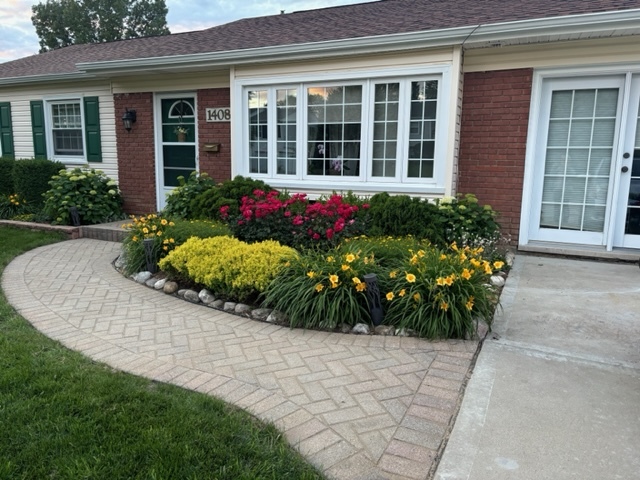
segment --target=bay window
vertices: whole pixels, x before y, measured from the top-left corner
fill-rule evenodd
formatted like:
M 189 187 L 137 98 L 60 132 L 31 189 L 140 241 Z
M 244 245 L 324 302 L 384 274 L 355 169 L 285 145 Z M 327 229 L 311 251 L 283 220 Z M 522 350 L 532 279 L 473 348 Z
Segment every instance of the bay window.
M 300 185 L 300 179 L 321 188 L 359 188 L 367 190 L 391 190 L 395 187 L 417 190 L 416 185 L 435 191 L 444 185 L 448 116 L 447 107 L 450 88 L 445 83 L 444 69 L 434 73 L 391 78 L 385 76 L 327 81 L 315 81 L 311 78 L 299 83 L 265 82 L 258 84 L 245 80 L 238 85 L 241 109 L 242 152 L 236 173 L 264 179 L 275 186 Z

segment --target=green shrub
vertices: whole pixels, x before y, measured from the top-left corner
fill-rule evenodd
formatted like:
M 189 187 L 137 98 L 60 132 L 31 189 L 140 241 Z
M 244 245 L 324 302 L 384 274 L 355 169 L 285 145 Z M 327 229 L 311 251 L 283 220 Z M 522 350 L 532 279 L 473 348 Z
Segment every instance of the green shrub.
M 413 198 L 406 195 L 396 195 L 392 196 L 385 192 L 374 195 L 369 201 L 368 220 L 369 227 L 366 233 L 373 237 L 389 236 L 400 237 L 411 235 L 417 238 L 426 239 L 438 244 L 442 239 L 433 222 L 433 216 L 436 212 L 438 206 L 419 198 Z
M 163 212 L 166 216 L 174 218 L 192 219 L 196 218 L 193 212 L 192 202 L 200 195 L 207 190 L 214 189 L 216 186 L 215 182 L 205 173 L 199 174 L 196 171 L 192 172 L 187 180 L 182 176 L 178 177 L 180 185 L 176 188 L 168 195 L 166 207 Z
M 15 161 L 13 169 L 13 180 L 16 193 L 22 195 L 33 208 L 38 208 L 42 207 L 44 200 L 43 194 L 51 188 L 49 183 L 53 176 L 57 175 L 61 169 L 64 169 L 64 165 L 58 162 L 44 159 L 22 159 Z
M 367 253 L 367 255 L 373 255 L 377 263 L 381 267 L 395 268 L 396 265 L 404 259 L 409 251 L 416 251 L 430 246 L 429 241 L 411 236 L 401 237 L 375 237 L 357 236 L 359 237 L 348 238 L 343 240 L 343 244 L 348 244 L 353 248 Z
M 176 247 L 186 242 L 190 237 L 205 238 L 224 235 L 229 235 L 229 230 L 225 225 L 207 221 L 189 221 L 178 219 L 173 221 L 161 215 L 151 214 L 141 217 L 132 216 L 130 222 L 124 225 L 128 233 L 123 242 L 123 247 L 125 254 L 125 274 L 130 275 L 147 269 L 143 240 L 151 237 L 154 241 L 151 251 L 152 257 L 151 262 L 155 265 L 171 251 Z
M 379 271 L 373 256 L 348 243 L 326 252 L 309 251 L 291 261 L 289 266 L 283 269 L 264 293 L 264 305 L 274 308 L 287 314 L 291 327 L 333 329 L 344 324 L 352 326 L 359 322 L 370 322 L 370 315 L 366 297 L 366 285 L 363 278 L 365 274 Z
M 229 206 L 228 214 L 236 217 L 239 213 L 239 206 L 241 201 L 244 196 L 252 196 L 255 190 L 260 190 L 267 193 L 274 190 L 263 181 L 237 176 L 232 180 L 228 180 L 212 188 L 208 188 L 198 195 L 190 202 L 191 218 L 204 218 L 220 220 L 220 208 L 224 206 Z
M 46 214 L 50 216 L 55 224 L 71 224 L 69 207 L 76 207 L 80 216 L 81 223 L 87 225 L 112 221 L 122 218 L 122 199 L 116 182 L 110 179 L 100 170 L 76 168 L 70 171 L 60 170 L 58 175 L 54 175 L 49 183 L 51 188 L 46 192 L 44 210 Z
M 447 197 L 432 202 L 403 195 L 391 196 L 385 192 L 374 195 L 371 199 L 368 214 L 368 226 L 367 234 L 371 236 L 389 236 L 398 237 L 410 235 L 422 239 L 427 239 L 433 244 L 444 248 L 454 242 L 460 245 L 478 246 L 483 245 L 487 247 L 500 239 L 500 226 L 496 220 L 497 214 L 489 205 L 480 205 L 475 195 L 469 194 L 457 198 Z
M 197 283 L 205 286 L 217 294 L 242 301 L 252 298 L 264 291 L 284 266 L 298 255 L 293 248 L 282 246 L 276 241 L 267 241 L 249 244 L 228 236 L 221 236 L 212 238 L 202 239 L 192 237 L 161 260 L 159 264 L 162 270 L 188 278 Z
M 467 338 L 476 332 L 476 323 L 480 318 L 490 326 L 496 300 L 494 290 L 489 284 L 489 277 L 494 269 L 499 269 L 504 265 L 500 261 L 492 265 L 480 256 L 482 249 L 458 248 L 454 243 L 449 251 L 435 248 L 428 248 L 408 253 L 399 265 L 380 278 L 381 291 L 386 312 L 385 321 L 402 329 L 412 330 L 422 337 L 433 338 Z
M 0 158 L 0 195 L 10 195 L 16 192 L 13 179 L 13 168 L 15 163 L 15 159 L 5 158 Z

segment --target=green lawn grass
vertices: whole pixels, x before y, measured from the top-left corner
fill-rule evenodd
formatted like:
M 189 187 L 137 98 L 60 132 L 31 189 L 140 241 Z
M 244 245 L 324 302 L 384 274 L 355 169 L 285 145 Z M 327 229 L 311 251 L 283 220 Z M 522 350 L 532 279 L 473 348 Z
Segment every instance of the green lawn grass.
M 42 335 L 14 311 L 0 291 L 0 479 L 274 479 L 321 479 L 321 475 L 290 447 L 276 429 L 257 420 L 245 412 L 205 395 L 115 371 L 103 364 L 96 363 Z M 0 272 L 16 256 L 29 249 L 60 240 L 54 234 L 0 227 Z

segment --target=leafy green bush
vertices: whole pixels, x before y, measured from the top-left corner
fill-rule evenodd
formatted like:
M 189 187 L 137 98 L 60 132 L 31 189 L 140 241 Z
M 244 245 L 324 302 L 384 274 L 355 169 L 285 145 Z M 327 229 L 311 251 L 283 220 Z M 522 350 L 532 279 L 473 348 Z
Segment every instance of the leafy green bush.
M 391 196 L 385 192 L 374 195 L 370 201 L 367 235 L 373 236 L 412 236 L 423 239 L 428 239 L 432 244 L 444 247 L 454 242 L 460 245 L 478 246 L 496 242 L 500 237 L 500 227 L 496 220 L 497 214 L 489 205 L 480 205 L 475 195 L 469 194 L 457 198 L 447 197 L 432 202 L 403 195 Z
M 436 212 L 438 206 L 419 198 L 413 198 L 406 195 L 396 195 L 392 196 L 384 192 L 372 196 L 369 203 L 368 217 L 369 227 L 367 234 L 373 237 L 391 236 L 400 237 L 411 235 L 418 238 L 426 238 L 437 244 L 441 240 L 439 232 L 435 228 L 433 222 L 433 216 Z
M 353 248 L 366 252 L 367 255 L 373 255 L 378 265 L 383 268 L 387 267 L 394 268 L 398 263 L 404 259 L 409 251 L 414 251 L 429 247 L 431 243 L 427 240 L 421 239 L 412 236 L 400 237 L 373 237 L 359 236 L 342 240 L 344 244 L 348 244 Z
M 178 177 L 180 185 L 176 188 L 168 195 L 166 207 L 163 212 L 165 216 L 176 218 L 191 219 L 198 218 L 193 212 L 192 202 L 200 195 L 204 192 L 216 187 L 215 182 L 205 173 L 199 174 L 195 171 L 190 174 L 189 178 L 185 180 L 183 176 Z
M 496 300 L 494 290 L 489 284 L 489 277 L 494 269 L 500 269 L 503 265 L 502 261 L 491 264 L 481 257 L 482 249 L 459 248 L 454 243 L 449 251 L 445 251 L 435 248 L 428 248 L 410 252 L 398 266 L 380 279 L 381 290 L 384 296 L 383 305 L 387 311 L 385 321 L 400 328 L 415 331 L 420 337 L 435 338 L 467 338 L 476 332 L 476 323 L 480 318 L 490 326 Z
M 224 206 L 228 206 L 228 214 L 236 217 L 239 213 L 239 206 L 243 197 L 247 196 L 251 197 L 256 189 L 267 193 L 274 190 L 263 181 L 237 176 L 232 180 L 228 180 L 212 188 L 208 188 L 198 195 L 190 202 L 191 218 L 204 218 L 220 220 L 220 208 Z
M 366 285 L 363 278 L 365 274 L 379 271 L 373 255 L 368 255 L 356 246 L 346 243 L 327 252 L 310 251 L 290 261 L 289 267 L 283 269 L 266 290 L 264 294 L 264 305 L 287 313 L 291 327 L 332 329 L 342 325 L 352 326 L 359 322 L 370 322 L 370 315 L 366 297 Z
M 0 157 L 0 195 L 10 195 L 16 192 L 13 179 L 13 168 L 15 163 L 14 159 Z
M 296 258 L 297 253 L 293 248 L 282 246 L 276 241 L 267 241 L 249 244 L 228 236 L 222 236 L 203 239 L 192 237 L 161 260 L 159 264 L 161 269 L 190 279 L 197 283 L 205 286 L 217 294 L 242 301 L 256 296 L 266 289 L 286 263 Z
M 57 175 L 60 170 L 65 168 L 63 164 L 49 160 L 43 159 L 23 159 L 15 161 L 13 169 L 13 180 L 16 193 L 20 193 L 33 208 L 40 208 L 44 202 L 43 194 L 49 190 L 49 183 L 53 176 Z
M 151 214 L 139 217 L 131 216 L 131 222 L 123 225 L 128 232 L 123 242 L 123 247 L 125 254 L 125 271 L 127 275 L 146 270 L 147 266 L 146 256 L 143 239 L 153 239 L 153 244 L 151 250 L 151 262 L 155 265 L 171 251 L 191 237 L 204 238 L 225 235 L 229 235 L 229 230 L 225 225 L 207 221 L 189 221 L 178 219 L 173 221 L 161 215 Z
M 58 175 L 54 175 L 49 183 L 51 188 L 46 192 L 44 210 L 53 220 L 53 224 L 71 224 L 69 208 L 76 207 L 80 216 L 81 224 L 93 224 L 111 221 L 122 218 L 122 199 L 116 182 L 110 179 L 100 170 L 76 168 L 70 171 L 60 170 Z

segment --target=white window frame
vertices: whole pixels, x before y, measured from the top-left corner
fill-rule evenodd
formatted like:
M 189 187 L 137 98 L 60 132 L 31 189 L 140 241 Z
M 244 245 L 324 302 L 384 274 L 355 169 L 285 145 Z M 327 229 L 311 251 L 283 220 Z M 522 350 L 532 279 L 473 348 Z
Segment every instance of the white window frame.
M 45 131 L 46 145 L 49 158 L 68 165 L 83 165 L 87 163 L 87 150 L 85 134 L 85 123 L 84 100 L 84 96 L 79 96 L 49 97 L 43 99 L 45 113 L 44 117 L 45 123 Z M 82 155 L 55 155 L 53 133 L 53 123 L 52 106 L 58 104 L 70 104 L 72 103 L 78 103 L 80 107 L 81 117 L 81 134 L 83 151 Z
M 350 72 L 336 72 L 324 74 L 306 74 L 253 78 L 239 78 L 235 79 L 232 106 L 235 111 L 242 113 L 233 117 L 233 144 L 238 147 L 234 149 L 232 175 L 242 175 L 263 180 L 275 187 L 301 190 L 303 180 L 305 189 L 333 190 L 337 187 L 362 191 L 383 191 L 405 193 L 443 194 L 446 189 L 448 130 L 450 126 L 451 82 L 451 67 L 448 63 L 418 67 L 408 67 Z M 363 85 L 361 128 L 360 175 L 354 176 L 308 175 L 306 171 L 308 126 L 307 121 L 307 87 L 344 86 L 349 85 Z M 296 175 L 277 175 L 276 108 L 268 108 L 269 129 L 268 144 L 269 172 L 265 174 L 249 173 L 248 130 L 247 114 L 248 110 L 247 90 L 268 90 L 268 105 L 275 105 L 276 89 L 296 89 L 298 98 L 296 115 L 297 129 Z M 409 137 L 410 85 L 411 81 L 438 80 L 434 164 L 433 178 L 411 178 L 407 176 Z M 373 144 L 374 92 L 373 85 L 379 83 L 400 83 L 400 93 L 397 149 L 399 153 L 395 177 L 372 177 L 371 151 Z

